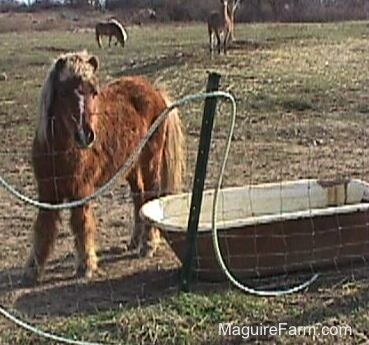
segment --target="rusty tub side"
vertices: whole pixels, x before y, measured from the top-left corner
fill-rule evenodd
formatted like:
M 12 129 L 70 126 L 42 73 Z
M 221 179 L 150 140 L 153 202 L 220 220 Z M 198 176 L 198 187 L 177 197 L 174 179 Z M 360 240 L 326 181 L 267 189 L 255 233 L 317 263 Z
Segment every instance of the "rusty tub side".
M 218 212 L 218 221 L 220 249 L 227 265 L 232 273 L 239 278 L 275 275 L 290 272 L 317 270 L 362 262 L 369 258 L 368 198 L 369 194 L 368 184 L 359 180 L 332 181 L 302 180 L 271 184 L 267 184 L 224 189 L 220 194 Z M 153 225 L 159 227 L 173 250 L 181 261 L 185 251 L 186 223 L 188 217 L 190 194 L 183 194 L 157 199 L 145 205 L 141 211 L 142 216 Z M 211 210 L 213 191 L 206 191 L 200 219 L 200 225 L 194 261 L 195 270 L 199 278 L 210 280 L 218 280 L 225 279 L 215 259 L 211 235 Z

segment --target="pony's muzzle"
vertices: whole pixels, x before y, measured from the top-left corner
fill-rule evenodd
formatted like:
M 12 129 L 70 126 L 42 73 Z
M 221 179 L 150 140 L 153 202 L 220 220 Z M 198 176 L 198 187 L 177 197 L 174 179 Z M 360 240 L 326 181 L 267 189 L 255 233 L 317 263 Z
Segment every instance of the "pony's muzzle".
M 86 126 L 86 128 L 79 127 L 75 133 L 75 140 L 78 146 L 81 148 L 85 149 L 91 147 L 93 143 L 95 140 L 95 134 L 93 130 L 88 126 Z

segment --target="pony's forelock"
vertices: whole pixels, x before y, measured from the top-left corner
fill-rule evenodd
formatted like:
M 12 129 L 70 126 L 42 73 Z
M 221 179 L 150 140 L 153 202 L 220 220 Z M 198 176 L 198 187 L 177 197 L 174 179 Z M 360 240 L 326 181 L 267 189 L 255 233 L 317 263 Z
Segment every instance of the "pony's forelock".
M 64 54 L 59 57 L 59 59 L 63 59 L 65 62 L 64 68 L 60 71 L 59 76 L 60 81 L 64 81 L 69 79 L 75 76 L 78 76 L 86 80 L 93 80 L 95 73 L 95 68 L 88 62 L 91 57 L 86 50 L 79 52 L 73 52 Z
M 97 82 L 95 76 L 95 68 L 88 62 L 91 57 L 86 50 L 79 52 L 72 52 L 61 55 L 54 61 L 49 70 L 42 87 L 39 105 L 39 119 L 36 133 L 36 137 L 39 142 L 42 143 L 47 141 L 47 129 L 49 110 L 53 100 L 54 87 L 56 68 L 56 64 L 60 59 L 64 60 L 64 67 L 59 71 L 58 80 L 64 81 L 74 76 L 78 76 L 90 81 Z

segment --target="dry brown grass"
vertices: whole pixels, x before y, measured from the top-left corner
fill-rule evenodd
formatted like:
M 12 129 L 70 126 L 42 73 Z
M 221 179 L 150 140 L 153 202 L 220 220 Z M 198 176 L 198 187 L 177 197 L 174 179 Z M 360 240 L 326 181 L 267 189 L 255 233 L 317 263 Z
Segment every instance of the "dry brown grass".
M 43 10 L 35 12 L 12 12 L 0 13 L 0 33 L 34 31 L 60 31 L 67 30 L 72 31 L 82 29 L 93 29 L 99 20 L 104 20 L 114 14 L 112 13 L 103 13 L 96 11 L 89 11 L 61 9 L 59 10 Z
M 218 70 L 222 75 L 222 89 L 230 89 L 237 97 L 238 117 L 231 155 L 225 179 L 226 185 L 234 185 L 310 177 L 334 177 L 341 174 L 369 180 L 368 81 L 369 48 L 367 43 L 369 32 L 368 23 L 341 23 L 322 25 L 295 25 L 273 24 L 236 26 L 238 43 L 228 56 L 216 56 L 212 61 L 208 55 L 206 29 L 204 25 L 151 26 L 131 29 L 126 49 L 98 49 L 91 32 L 75 33 L 63 30 L 1 34 L 0 65 L 8 75 L 8 80 L 1 83 L 0 102 L 1 106 L 0 117 L 1 174 L 29 195 L 34 195 L 34 184 L 29 162 L 29 150 L 34 132 L 40 87 L 51 60 L 62 51 L 86 48 L 99 56 L 102 68 L 100 74 L 103 82 L 123 74 L 143 73 L 149 78 L 165 84 L 173 98 L 204 90 L 207 70 Z M 355 333 L 349 338 L 276 337 L 265 342 L 284 344 L 355 344 L 368 342 L 369 279 L 366 269 L 361 275 L 333 273 L 329 279 L 323 277 L 308 291 L 288 297 L 266 299 L 245 295 L 226 286 L 205 286 L 188 295 L 176 295 L 176 268 L 178 264 L 166 246 L 154 260 L 143 260 L 122 249 L 131 225 L 131 208 L 124 190 L 117 186 L 112 193 L 105 195 L 96 206 L 103 269 L 108 272 L 108 277 L 99 277 L 88 283 L 77 281 L 72 277 L 74 259 L 65 253 L 72 252 L 73 246 L 67 227 L 61 233 L 55 255 L 49 264 L 45 283 L 28 291 L 18 286 L 19 273 L 29 249 L 28 238 L 36 210 L 20 204 L 0 189 L 0 280 L 1 304 L 15 308 L 33 322 L 39 321 L 42 327 L 73 337 L 116 343 L 147 344 L 241 344 L 243 339 L 233 339 L 227 342 L 216 336 L 217 322 L 229 321 L 244 324 L 287 322 L 291 325 L 351 325 Z M 229 116 L 226 105 L 221 105 L 217 119 L 206 187 L 213 187 L 222 156 Z M 187 132 L 189 156 L 186 183 L 190 187 L 202 110 L 202 104 L 192 104 L 181 111 Z M 7 344 L 51 344 L 5 323 L 1 341 Z M 283 288 L 287 281 L 279 278 L 272 281 Z M 167 278 L 170 272 L 174 281 Z

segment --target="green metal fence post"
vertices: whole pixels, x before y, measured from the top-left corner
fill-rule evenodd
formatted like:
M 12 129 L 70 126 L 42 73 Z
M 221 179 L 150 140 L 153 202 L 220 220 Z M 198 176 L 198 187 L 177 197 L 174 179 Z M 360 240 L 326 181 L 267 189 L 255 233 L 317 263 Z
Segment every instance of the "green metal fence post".
M 214 121 L 217 99 L 216 97 L 210 97 L 205 99 L 205 103 L 201 128 L 200 135 L 199 145 L 196 164 L 191 203 L 186 240 L 186 251 L 181 272 L 181 290 L 188 292 L 190 289 L 193 267 L 193 257 L 195 249 L 200 214 L 205 180 L 212 133 Z M 219 84 L 221 76 L 217 73 L 210 73 L 207 80 L 206 92 L 217 91 L 219 88 Z

